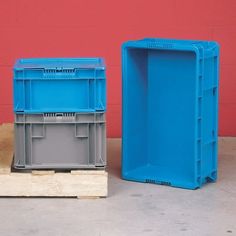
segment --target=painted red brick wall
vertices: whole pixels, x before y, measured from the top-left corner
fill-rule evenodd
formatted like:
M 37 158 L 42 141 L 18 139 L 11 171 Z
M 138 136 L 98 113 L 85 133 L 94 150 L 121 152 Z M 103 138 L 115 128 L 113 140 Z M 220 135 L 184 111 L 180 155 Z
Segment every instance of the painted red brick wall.
M 0 122 L 8 122 L 13 121 L 12 106 L 12 67 L 16 58 L 33 57 L 61 57 L 100 56 L 106 58 L 108 85 L 108 111 L 107 115 L 108 125 L 108 136 L 117 137 L 121 135 L 121 59 L 120 47 L 123 41 L 147 37 L 157 37 L 191 39 L 216 40 L 221 44 L 220 114 L 219 118 L 220 130 L 220 135 L 236 135 L 236 62 L 235 58 L 236 52 L 236 0 L 121 0 L 117 1 L 105 0 L 21 0 L 0 0 Z

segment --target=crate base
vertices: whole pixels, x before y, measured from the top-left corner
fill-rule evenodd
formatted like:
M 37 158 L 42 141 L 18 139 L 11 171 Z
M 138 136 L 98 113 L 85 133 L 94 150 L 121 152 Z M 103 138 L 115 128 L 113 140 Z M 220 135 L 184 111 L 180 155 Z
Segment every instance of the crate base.
M 108 192 L 108 175 L 106 171 L 102 170 L 75 170 L 68 172 L 56 172 L 52 170 L 25 172 L 14 170 L 11 168 L 13 156 L 13 124 L 5 124 L 0 126 L 0 196 L 15 197 L 66 197 L 89 198 L 106 197 Z
M 183 171 L 174 169 L 169 170 L 167 167 L 156 166 L 152 166 L 149 165 L 138 168 L 137 168 L 122 175 L 123 179 L 133 181 L 147 183 L 164 185 L 181 188 L 192 189 L 197 189 L 199 186 L 193 183 L 191 180 L 187 181 L 185 176 L 180 175 L 184 172 Z M 175 178 L 172 177 L 174 174 Z

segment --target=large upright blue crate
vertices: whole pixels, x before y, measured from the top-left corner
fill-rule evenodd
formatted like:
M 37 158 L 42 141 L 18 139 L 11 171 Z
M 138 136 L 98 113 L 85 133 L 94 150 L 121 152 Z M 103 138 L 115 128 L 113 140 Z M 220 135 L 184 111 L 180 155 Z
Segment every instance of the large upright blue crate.
M 217 145 L 218 123 L 218 85 L 219 63 L 219 47 L 216 42 L 158 39 L 143 39 L 143 40 L 125 42 L 122 48 L 123 66 L 123 132 L 122 149 L 122 175 L 124 179 L 143 182 L 160 184 L 190 189 L 200 188 L 204 183 L 217 181 Z
M 30 113 L 51 112 L 87 112 L 106 111 L 106 86 L 105 65 L 103 59 L 99 58 L 36 58 L 34 59 L 21 59 L 17 61 L 14 67 L 14 112 Z

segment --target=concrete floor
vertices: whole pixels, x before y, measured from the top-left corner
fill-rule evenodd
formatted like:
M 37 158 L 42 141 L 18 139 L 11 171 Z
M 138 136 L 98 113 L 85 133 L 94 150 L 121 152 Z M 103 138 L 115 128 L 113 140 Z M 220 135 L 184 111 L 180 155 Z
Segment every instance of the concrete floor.
M 33 236 L 31 235 L 80 236 L 88 235 L 94 236 L 124 236 L 128 235 L 167 236 L 189 235 L 194 236 L 211 236 L 236 235 L 236 138 L 220 139 L 219 158 L 219 179 L 217 183 L 213 184 L 209 184 L 198 190 L 192 191 L 163 186 L 148 184 L 144 184 L 124 181 L 120 179 L 120 140 L 108 140 L 108 147 L 109 169 L 109 197 L 106 199 L 88 200 L 84 200 L 60 198 L 55 199 L 45 198 L 0 198 L 0 236 Z

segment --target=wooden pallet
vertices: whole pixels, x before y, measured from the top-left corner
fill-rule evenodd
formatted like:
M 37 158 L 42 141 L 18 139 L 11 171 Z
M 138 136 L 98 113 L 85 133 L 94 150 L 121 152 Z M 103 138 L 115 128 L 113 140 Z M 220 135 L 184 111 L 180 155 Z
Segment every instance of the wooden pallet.
M 0 126 L 0 196 L 23 197 L 68 197 L 89 198 L 106 197 L 108 190 L 107 183 L 108 185 L 108 175 L 106 171 L 102 170 L 77 170 L 69 172 L 41 171 L 34 171 L 26 173 L 24 172 L 12 170 L 11 166 L 13 157 L 13 124 L 4 124 Z

